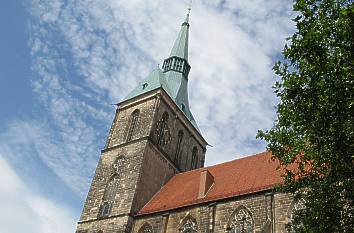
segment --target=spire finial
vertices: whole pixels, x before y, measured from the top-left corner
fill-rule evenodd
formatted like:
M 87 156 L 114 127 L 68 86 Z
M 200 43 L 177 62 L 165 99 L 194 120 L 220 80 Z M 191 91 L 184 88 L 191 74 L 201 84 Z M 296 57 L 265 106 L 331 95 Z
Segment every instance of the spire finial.
M 192 0 L 191 0 L 187 9 L 186 20 L 185 18 L 184 24 L 188 24 L 189 26 L 189 18 L 191 10 L 192 2 Z

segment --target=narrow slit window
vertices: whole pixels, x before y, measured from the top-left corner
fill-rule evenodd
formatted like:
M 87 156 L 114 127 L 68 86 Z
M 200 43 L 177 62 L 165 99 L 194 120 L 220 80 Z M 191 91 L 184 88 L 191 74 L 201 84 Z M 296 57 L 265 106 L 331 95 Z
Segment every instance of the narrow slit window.
M 196 169 L 197 167 L 197 157 L 198 151 L 196 145 L 194 148 L 193 146 L 192 154 L 191 169 Z

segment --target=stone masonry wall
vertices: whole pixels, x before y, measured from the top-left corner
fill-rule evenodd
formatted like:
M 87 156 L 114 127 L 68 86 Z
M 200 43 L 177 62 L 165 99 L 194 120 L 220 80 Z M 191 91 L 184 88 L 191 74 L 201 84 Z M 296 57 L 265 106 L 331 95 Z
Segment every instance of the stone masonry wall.
M 177 171 L 171 162 L 167 159 L 161 153 L 155 145 L 148 141 L 144 154 L 144 158 L 141 171 L 136 193 L 134 200 L 133 212 L 138 212 L 161 188 Z
M 179 130 L 184 134 L 182 142 L 181 147 L 180 159 L 177 165 L 181 171 L 186 171 L 191 170 L 191 164 L 192 150 L 195 145 L 198 151 L 197 166 L 199 168 L 204 166 L 205 150 L 205 145 L 201 145 L 189 130 L 185 126 L 182 122 L 177 116 L 174 112 L 165 101 L 160 101 L 159 106 L 156 113 L 155 120 L 153 124 L 151 134 L 153 142 L 157 145 L 157 138 L 158 122 L 162 117 L 165 112 L 167 112 L 169 116 L 168 125 L 168 132 L 170 139 L 168 143 L 163 146 L 159 146 L 165 153 L 169 157 L 170 161 L 174 161 L 175 157 Z
M 267 220 L 267 213 L 266 215 L 267 207 L 266 196 L 263 194 L 256 194 L 252 195 L 243 196 L 231 201 L 226 201 L 223 203 L 217 204 L 216 208 L 215 227 L 215 232 L 225 232 L 230 218 L 236 209 L 241 206 L 245 207 L 251 214 L 254 222 L 254 232 L 261 232 Z
M 282 193 L 279 193 L 275 194 L 275 214 L 275 226 L 276 232 L 283 233 L 288 233 L 288 232 L 284 226 L 290 222 L 290 214 L 292 210 L 292 208 L 293 198 L 289 195 Z
M 120 174 L 120 179 L 118 191 L 116 195 L 116 199 L 111 212 L 111 215 L 125 214 L 130 213 L 132 202 L 134 195 L 143 159 L 143 155 L 147 142 L 148 141 L 140 141 L 120 147 L 114 149 L 103 153 L 100 160 L 88 194 L 80 221 L 85 221 L 95 219 L 97 218 L 98 213 L 107 183 L 115 173 L 113 165 L 115 161 L 118 157 L 123 156 L 126 158 L 125 171 Z
M 145 224 L 152 225 L 154 233 L 178 233 L 184 219 L 191 217 L 191 218 L 195 219 L 198 226 L 198 233 L 209 233 L 213 232 L 218 233 L 225 233 L 230 219 L 238 208 L 244 207 L 250 212 L 254 222 L 254 233 L 269 233 L 273 232 L 278 233 L 287 233 L 285 230 L 285 224 L 287 223 L 288 219 L 287 215 L 291 206 L 292 199 L 289 195 L 278 193 L 273 196 L 268 193 L 264 192 L 255 194 L 247 195 L 226 200 L 222 200 L 215 203 L 209 203 L 188 207 L 182 208 L 164 213 L 159 213 L 138 217 L 135 221 L 132 233 L 138 233 L 140 228 Z M 274 220 L 275 224 L 271 224 Z
M 100 230 L 104 233 L 123 233 L 127 232 L 126 229 L 127 225 L 133 225 L 131 224 L 132 220 L 131 217 L 127 216 L 119 216 L 121 217 L 116 217 L 104 219 L 102 219 L 95 221 L 86 222 L 79 224 L 76 233 L 99 233 Z
M 126 142 L 127 130 L 130 124 L 131 116 L 134 111 L 138 109 L 140 112 L 136 127 L 132 139 L 133 140 L 149 136 L 151 131 L 157 100 L 156 98 L 152 98 L 144 102 L 138 102 L 126 108 L 122 108 L 118 110 L 114 119 L 109 135 L 107 139 L 106 148 L 108 148 L 122 144 Z

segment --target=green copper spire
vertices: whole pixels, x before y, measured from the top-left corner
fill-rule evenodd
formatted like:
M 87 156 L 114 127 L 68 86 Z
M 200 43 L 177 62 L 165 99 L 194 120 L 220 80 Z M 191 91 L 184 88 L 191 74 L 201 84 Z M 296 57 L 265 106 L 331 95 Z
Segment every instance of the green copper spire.
M 139 83 L 139 85 L 124 99 L 127 100 L 142 94 L 158 88 L 163 88 L 175 103 L 190 121 L 197 130 L 199 131 L 198 127 L 190 110 L 188 98 L 188 75 L 191 67 L 188 62 L 188 54 L 189 24 L 190 8 L 188 8 L 188 12 L 184 21 L 181 26 L 180 32 L 179 33 L 168 58 L 164 60 L 162 70 L 158 68 L 151 72 L 149 76 Z
M 181 29 L 175 42 L 170 54 L 170 57 L 176 56 L 177 57 L 183 58 L 184 60 L 188 61 L 188 47 L 189 27 L 189 17 L 191 8 L 188 8 L 188 13 L 187 13 L 185 21 L 182 24 Z

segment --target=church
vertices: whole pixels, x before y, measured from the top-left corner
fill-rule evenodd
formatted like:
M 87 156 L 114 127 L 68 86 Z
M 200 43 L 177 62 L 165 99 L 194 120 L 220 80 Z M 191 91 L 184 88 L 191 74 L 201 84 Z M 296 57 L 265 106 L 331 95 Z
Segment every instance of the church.
M 188 61 L 189 12 L 182 24 L 169 56 L 165 59 L 162 66 L 155 69 L 143 80 L 118 105 L 114 119 L 91 184 L 76 233 L 225 233 L 269 233 L 292 232 L 287 225 L 291 222 L 293 210 L 300 207 L 288 194 L 276 192 L 274 186 L 282 182 L 281 172 L 277 170 L 278 163 L 271 159 L 271 152 L 265 152 L 208 167 L 204 167 L 207 142 L 200 131 L 189 106 L 188 95 L 188 82 L 191 66 Z

